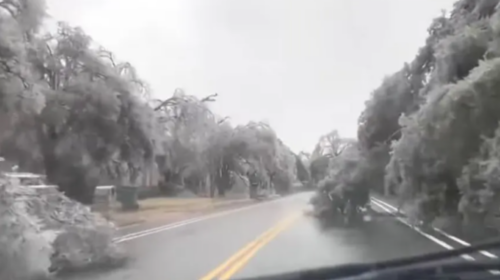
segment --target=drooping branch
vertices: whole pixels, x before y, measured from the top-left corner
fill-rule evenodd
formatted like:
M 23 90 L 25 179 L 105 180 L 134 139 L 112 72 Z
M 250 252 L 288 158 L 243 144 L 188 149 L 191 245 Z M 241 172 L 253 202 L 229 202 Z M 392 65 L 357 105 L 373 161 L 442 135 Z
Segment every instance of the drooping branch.
M 171 97 L 163 101 L 157 106 L 154 109 L 154 111 L 158 111 L 162 109 L 164 107 L 168 105 L 173 102 L 176 98 L 177 97 Z
M 16 9 L 18 9 L 18 8 L 12 1 L 6 0 L 2 0 L 0 3 L 0 7 L 4 8 L 12 17 L 15 17 L 16 15 Z

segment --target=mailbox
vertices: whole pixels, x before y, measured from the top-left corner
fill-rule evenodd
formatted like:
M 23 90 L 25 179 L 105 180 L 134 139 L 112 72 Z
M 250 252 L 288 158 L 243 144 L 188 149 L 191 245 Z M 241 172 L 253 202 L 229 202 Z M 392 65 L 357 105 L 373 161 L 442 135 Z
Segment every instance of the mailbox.
M 92 206 L 93 210 L 99 212 L 109 219 L 110 215 L 110 210 L 114 200 L 115 200 L 116 195 L 116 191 L 115 186 L 110 185 L 108 186 L 97 186 L 94 193 L 94 202 Z
M 114 200 L 116 196 L 116 190 L 115 186 L 109 185 L 107 186 L 97 186 L 94 195 L 96 200 L 97 199 L 102 199 L 109 200 L 110 202 Z

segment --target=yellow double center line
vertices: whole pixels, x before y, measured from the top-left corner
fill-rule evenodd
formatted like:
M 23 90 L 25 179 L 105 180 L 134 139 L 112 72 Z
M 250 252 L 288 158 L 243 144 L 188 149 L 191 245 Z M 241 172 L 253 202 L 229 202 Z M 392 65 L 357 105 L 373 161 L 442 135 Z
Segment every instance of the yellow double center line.
M 213 280 L 211 279 L 228 280 L 236 273 L 243 268 L 258 251 L 291 225 L 300 215 L 297 212 L 281 221 L 275 226 L 268 230 L 237 252 L 222 264 L 199 280 Z

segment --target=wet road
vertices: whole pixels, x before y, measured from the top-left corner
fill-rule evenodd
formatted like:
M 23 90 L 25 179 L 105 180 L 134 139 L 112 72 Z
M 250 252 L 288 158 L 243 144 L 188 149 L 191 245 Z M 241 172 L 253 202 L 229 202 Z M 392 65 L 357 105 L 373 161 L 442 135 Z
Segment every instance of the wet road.
M 121 240 L 134 258 L 126 267 L 106 273 L 74 276 L 70 279 L 117 280 L 126 279 L 130 280 L 201 279 L 231 279 L 272 274 L 296 270 L 350 263 L 381 261 L 445 250 L 447 246 L 455 248 L 464 246 L 451 237 L 438 233 L 431 235 L 417 232 L 391 217 L 379 217 L 363 225 L 363 230 L 334 227 L 325 229 L 313 218 L 302 213 L 308 206 L 311 193 L 301 193 L 287 197 L 213 215 L 207 217 L 136 234 L 128 228 L 129 236 Z M 392 211 L 391 205 L 376 200 L 371 203 L 378 212 Z M 489 258 L 483 255 L 472 258 Z

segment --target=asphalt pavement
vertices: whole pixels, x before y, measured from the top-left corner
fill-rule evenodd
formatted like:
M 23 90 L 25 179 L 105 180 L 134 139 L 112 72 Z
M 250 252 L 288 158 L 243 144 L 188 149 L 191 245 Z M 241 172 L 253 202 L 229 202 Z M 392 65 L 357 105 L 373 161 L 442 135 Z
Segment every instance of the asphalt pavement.
M 376 217 L 359 228 L 325 227 L 314 218 L 304 214 L 312 193 L 299 193 L 287 197 L 195 218 L 173 224 L 161 226 L 156 225 L 150 229 L 144 227 L 136 232 L 127 231 L 117 242 L 121 242 L 127 249 L 132 258 L 128 265 L 122 268 L 106 272 L 74 275 L 64 279 L 89 280 L 132 280 L 199 279 L 203 280 L 216 279 L 233 279 L 273 274 L 297 270 L 351 263 L 362 263 L 395 259 L 466 246 L 465 241 L 453 236 L 438 232 L 426 233 L 410 228 L 405 222 L 389 215 Z M 371 201 L 375 210 L 381 213 L 394 212 L 392 205 L 376 199 Z M 461 257 L 465 262 L 482 259 L 493 259 L 497 256 L 487 253 Z

